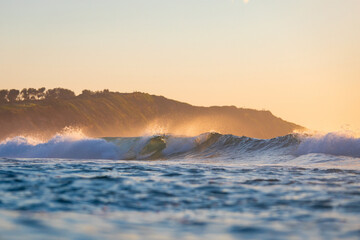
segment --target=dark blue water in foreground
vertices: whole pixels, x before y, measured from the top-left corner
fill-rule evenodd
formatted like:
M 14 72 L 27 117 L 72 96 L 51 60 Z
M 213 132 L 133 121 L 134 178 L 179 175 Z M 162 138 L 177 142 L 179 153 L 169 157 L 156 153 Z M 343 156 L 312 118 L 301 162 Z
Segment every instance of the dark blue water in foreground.
M 213 133 L 206 133 L 193 137 L 159 135 L 129 138 L 108 138 L 94 139 L 58 135 L 46 142 L 37 142 L 30 138 L 18 137 L 0 142 L 0 239 L 199 239 L 360 239 L 360 139 L 343 135 L 331 134 L 316 136 L 293 134 L 272 139 L 258 139 Z
M 257 162 L 256 156 L 247 160 L 226 160 L 219 158 L 213 158 L 200 160 L 180 159 L 149 161 L 94 160 L 48 159 L 28 159 L 0 158 L 0 239 L 360 239 L 360 172 L 358 168 L 352 169 L 351 165 L 337 166 L 347 161 L 359 163 L 359 158 L 337 158 L 323 154 L 308 154 L 288 162 L 280 158 L 276 165 L 276 159 L 269 165 Z

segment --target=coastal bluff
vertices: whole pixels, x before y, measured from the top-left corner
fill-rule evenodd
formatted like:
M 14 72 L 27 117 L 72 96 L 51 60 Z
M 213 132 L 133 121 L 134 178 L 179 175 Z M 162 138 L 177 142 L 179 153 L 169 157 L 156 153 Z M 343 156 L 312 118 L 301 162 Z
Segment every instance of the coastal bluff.
M 47 138 L 61 132 L 65 128 L 74 128 L 79 129 L 89 137 L 113 137 L 140 136 L 149 134 L 166 133 L 193 136 L 210 131 L 241 136 L 266 139 L 285 135 L 297 130 L 302 130 L 303 127 L 275 116 L 269 111 L 240 108 L 233 106 L 217 106 L 207 107 L 195 106 L 163 97 L 140 92 L 128 93 L 122 93 L 106 91 L 96 92 L 85 90 L 81 95 L 70 95 L 64 98 L 56 97 L 33 100 L 29 99 L 0 103 L 0 139 L 3 140 L 10 137 L 21 136 L 33 136 Z

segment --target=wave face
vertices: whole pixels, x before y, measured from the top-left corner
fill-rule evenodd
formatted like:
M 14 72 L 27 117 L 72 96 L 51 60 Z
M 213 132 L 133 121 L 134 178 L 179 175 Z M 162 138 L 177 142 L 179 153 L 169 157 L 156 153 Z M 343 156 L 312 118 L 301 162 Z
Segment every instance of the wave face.
M 58 135 L 47 142 L 41 143 L 32 141 L 31 139 L 23 137 L 12 138 L 0 143 L 0 157 L 31 158 L 51 158 L 84 159 L 141 160 L 170 159 L 182 158 L 201 159 L 217 158 L 228 159 L 239 159 L 243 157 L 256 156 L 285 156 L 294 158 L 304 155 L 315 153 L 327 154 L 337 156 L 360 157 L 360 139 L 336 134 L 329 134 L 319 137 L 309 136 L 297 134 L 292 134 L 271 139 L 258 139 L 246 137 L 240 137 L 232 135 L 223 135 L 216 133 L 205 133 L 195 137 L 184 137 L 168 135 L 160 135 L 140 137 L 120 138 L 100 138 L 96 139 L 86 138 L 80 139 L 67 136 Z

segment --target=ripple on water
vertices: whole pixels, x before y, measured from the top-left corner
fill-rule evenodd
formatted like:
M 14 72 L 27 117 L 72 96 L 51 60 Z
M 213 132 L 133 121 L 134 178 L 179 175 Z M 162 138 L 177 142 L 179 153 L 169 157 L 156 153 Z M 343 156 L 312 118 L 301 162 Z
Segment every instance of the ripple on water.
M 360 226 L 360 193 L 359 189 L 360 175 L 358 171 L 333 169 L 316 169 L 268 166 L 241 166 L 212 163 L 201 164 L 152 162 L 108 161 L 42 160 L 23 161 L 7 159 L 0 161 L 0 233 L 0 237 L 6 238 L 15 234 L 32 239 L 45 239 L 55 234 L 61 238 L 88 239 L 111 238 L 116 235 L 125 238 L 146 236 L 150 239 L 159 239 L 159 233 L 166 238 L 174 238 L 191 237 L 195 239 L 245 238 L 272 239 L 288 239 L 296 236 L 302 238 L 355 238 L 359 236 Z M 39 236 L 34 232 L 42 232 Z M 69 230 L 65 235 L 66 226 Z M 92 233 L 85 230 L 92 229 Z

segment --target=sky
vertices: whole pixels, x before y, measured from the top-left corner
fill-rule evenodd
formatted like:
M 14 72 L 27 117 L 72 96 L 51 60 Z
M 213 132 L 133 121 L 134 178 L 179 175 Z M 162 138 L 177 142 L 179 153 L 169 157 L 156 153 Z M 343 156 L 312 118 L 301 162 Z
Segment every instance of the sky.
M 142 0 L 10 0 L 0 0 L 0 89 L 39 87 L 53 88 L 62 87 L 71 89 L 78 93 L 84 89 L 97 90 L 108 89 L 112 91 L 127 92 L 140 91 L 163 96 L 196 105 L 206 106 L 219 105 L 233 105 L 240 107 L 270 110 L 274 115 L 314 130 L 327 131 L 337 131 L 343 129 L 360 130 L 360 0 Z

